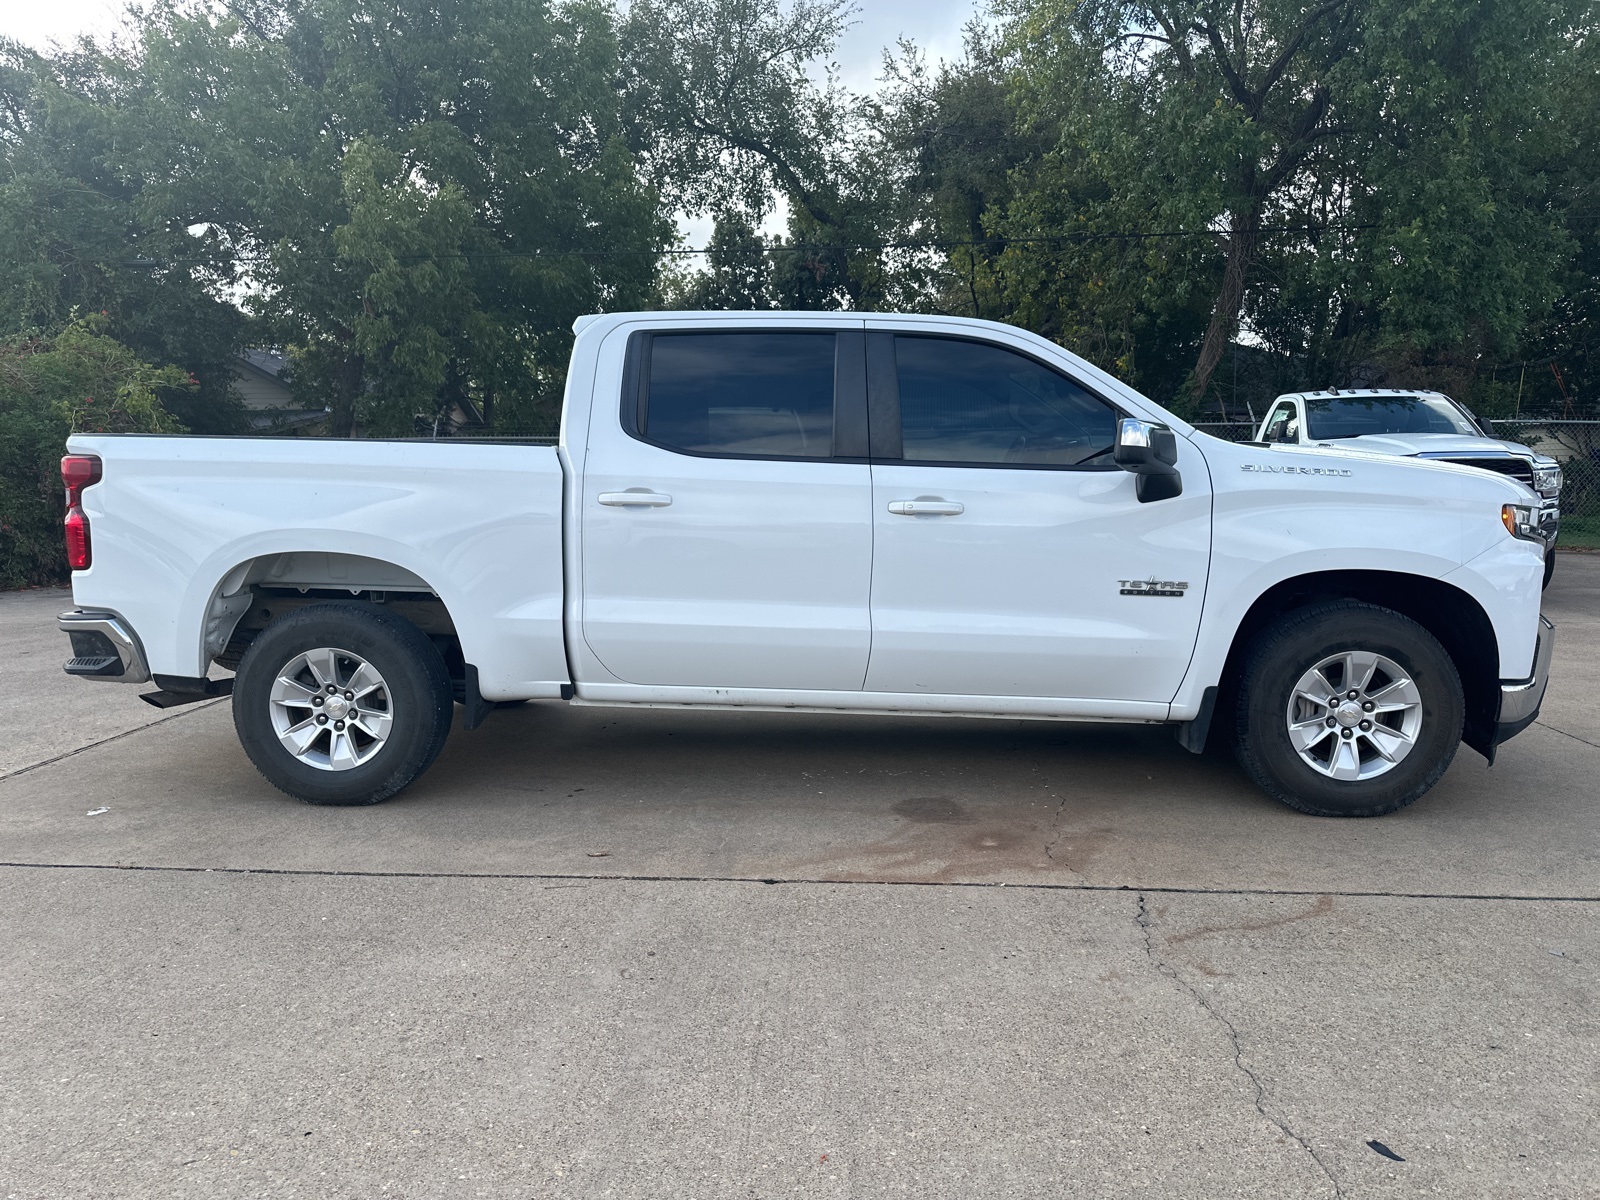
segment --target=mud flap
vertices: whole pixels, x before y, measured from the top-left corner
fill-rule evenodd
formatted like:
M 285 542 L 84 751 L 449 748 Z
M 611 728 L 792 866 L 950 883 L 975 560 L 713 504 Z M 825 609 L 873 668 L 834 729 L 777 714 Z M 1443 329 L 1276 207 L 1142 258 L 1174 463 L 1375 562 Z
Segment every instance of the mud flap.
M 1177 741 L 1185 749 L 1195 754 L 1204 753 L 1218 698 L 1218 687 L 1210 686 L 1204 690 L 1199 711 L 1194 719 L 1176 725 L 1175 730 Z
M 162 689 L 155 692 L 141 694 L 140 698 L 155 707 L 166 709 L 219 697 L 231 695 L 234 682 L 233 677 L 217 680 L 204 678 L 171 676 L 157 674 L 152 679 Z

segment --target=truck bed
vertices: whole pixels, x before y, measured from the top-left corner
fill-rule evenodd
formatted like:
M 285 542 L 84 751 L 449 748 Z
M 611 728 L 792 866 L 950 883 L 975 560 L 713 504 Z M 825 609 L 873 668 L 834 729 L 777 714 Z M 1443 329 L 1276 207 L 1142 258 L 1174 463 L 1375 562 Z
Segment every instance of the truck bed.
M 219 623 L 232 625 L 251 585 L 324 591 L 432 592 L 443 601 L 454 622 L 465 660 L 476 665 L 485 699 L 557 694 L 568 677 L 562 638 L 562 465 L 551 446 L 376 440 L 113 435 L 78 435 L 69 440 L 69 451 L 101 457 L 104 478 L 83 495 L 93 537 L 93 565 L 73 578 L 77 606 L 118 611 L 138 631 L 152 674 L 203 676 Z

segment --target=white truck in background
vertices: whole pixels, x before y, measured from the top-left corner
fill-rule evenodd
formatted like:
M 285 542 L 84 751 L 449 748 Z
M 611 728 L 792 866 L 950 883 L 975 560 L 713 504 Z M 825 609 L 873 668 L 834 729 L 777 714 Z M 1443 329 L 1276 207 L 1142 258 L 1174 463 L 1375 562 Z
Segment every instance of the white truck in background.
M 1499 473 L 1518 480 L 1538 495 L 1538 524 L 1546 545 L 1544 585 L 1548 586 L 1555 568 L 1554 548 L 1559 536 L 1562 472 L 1559 462 L 1522 444 L 1495 437 L 1492 429 L 1467 408 L 1443 393 L 1422 390 L 1360 389 L 1333 389 L 1277 396 L 1260 425 L 1255 440 L 1268 443 L 1341 448 L 1454 463 Z
M 577 323 L 558 446 L 408 441 L 78 435 L 64 460 L 75 608 L 59 618 L 73 645 L 69 674 L 157 686 L 150 699 L 165 706 L 229 692 L 243 748 L 272 784 L 311 803 L 374 803 L 407 786 L 440 752 L 458 701 L 470 730 L 498 703 L 538 700 L 573 704 L 992 717 L 1175 725 L 1181 744 L 1198 753 L 1214 728 L 1268 795 L 1311 814 L 1381 815 L 1413 802 L 1438 780 L 1463 740 L 1486 756 L 1537 717 L 1555 633 L 1539 612 L 1544 552 L 1536 498 L 1519 481 L 1461 465 L 1285 444 L 1232 444 L 1207 436 L 1071 353 L 1016 328 L 971 319 L 838 313 L 651 313 L 588 316 Z

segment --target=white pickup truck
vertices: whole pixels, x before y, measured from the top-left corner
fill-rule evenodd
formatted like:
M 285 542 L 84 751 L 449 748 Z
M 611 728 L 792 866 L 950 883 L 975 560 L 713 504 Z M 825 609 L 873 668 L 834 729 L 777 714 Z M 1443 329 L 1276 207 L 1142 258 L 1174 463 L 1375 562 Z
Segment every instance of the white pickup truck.
M 1256 441 L 1345 448 L 1383 454 L 1447 461 L 1507 475 L 1523 483 L 1539 495 L 1539 527 L 1547 547 L 1544 583 L 1549 584 L 1557 561 L 1552 551 L 1559 537 L 1562 472 L 1559 461 L 1521 444 L 1495 437 L 1491 428 L 1457 401 L 1440 392 L 1362 388 L 1293 393 L 1277 396 L 1256 433 Z
M 1082 359 L 1016 328 L 976 320 L 896 315 L 651 312 L 586 317 L 578 321 L 558 444 L 75 435 L 64 463 L 75 609 L 59 618 L 73 645 L 72 675 L 154 685 L 161 706 L 229 693 L 242 746 L 269 782 L 311 803 L 374 803 L 407 786 L 439 753 L 458 701 L 470 730 L 498 703 L 525 701 L 1175 724 L 1182 745 L 1199 753 L 1213 726 L 1268 795 L 1311 814 L 1381 815 L 1411 803 L 1438 781 L 1462 740 L 1488 757 L 1539 713 L 1555 632 L 1539 613 L 1543 551 L 1534 496 L 1518 481 L 1457 465 L 1287 445 L 1231 444 L 1205 435 Z

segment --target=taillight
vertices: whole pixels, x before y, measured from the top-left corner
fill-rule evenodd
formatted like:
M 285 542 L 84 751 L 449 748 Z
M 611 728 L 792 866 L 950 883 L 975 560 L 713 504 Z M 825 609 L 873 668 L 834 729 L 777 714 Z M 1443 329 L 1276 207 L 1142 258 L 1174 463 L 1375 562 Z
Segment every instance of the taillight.
M 75 507 L 68 510 L 64 524 L 68 563 L 71 570 L 83 570 L 89 568 L 91 561 L 91 552 L 89 522 L 81 508 Z
M 71 570 L 87 570 L 91 563 L 91 549 L 89 521 L 81 506 L 82 490 L 100 481 L 102 474 L 102 463 L 97 455 L 67 455 L 61 461 L 61 471 L 66 493 L 67 510 L 64 525 L 68 563 Z

